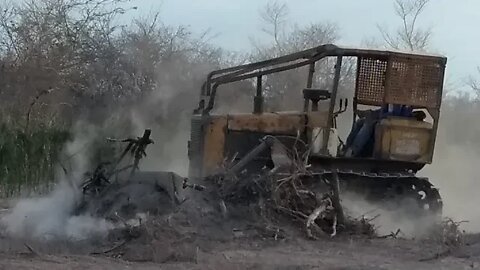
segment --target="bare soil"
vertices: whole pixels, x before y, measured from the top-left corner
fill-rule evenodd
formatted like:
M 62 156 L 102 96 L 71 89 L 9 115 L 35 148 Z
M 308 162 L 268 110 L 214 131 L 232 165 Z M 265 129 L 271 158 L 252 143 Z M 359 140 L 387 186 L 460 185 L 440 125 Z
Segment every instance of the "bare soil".
M 449 247 L 437 239 L 429 238 L 422 239 L 380 238 L 370 235 L 350 234 L 344 231 L 333 238 L 327 235 L 320 236 L 318 240 L 307 240 L 302 224 L 284 223 L 280 220 L 265 219 L 248 212 L 249 206 L 242 209 L 230 209 L 228 217 L 222 215 L 216 204 L 205 198 L 185 201 L 179 208 L 167 213 L 163 211 L 149 216 L 137 225 L 112 230 L 104 239 L 94 239 L 79 241 L 58 240 L 46 242 L 2 236 L 0 240 L 0 269 L 208 269 L 388 269 L 480 269 L 480 235 L 465 235 L 465 244 L 458 247 Z M 117 203 L 102 209 L 102 213 L 111 213 L 113 208 L 119 211 L 124 208 Z M 150 196 L 142 199 L 143 204 L 150 205 Z M 123 200 L 116 194 L 116 203 Z M 140 203 L 134 208 L 140 210 Z
M 345 269 L 480 269 L 480 235 L 465 235 L 465 245 L 458 247 L 449 247 L 438 241 L 431 239 L 424 239 L 378 238 L 369 236 L 341 234 L 335 237 L 324 236 L 316 240 L 308 240 L 305 236 L 305 232 L 294 226 L 275 227 L 271 224 L 249 220 L 231 219 L 222 220 L 215 215 L 210 215 L 207 208 L 195 215 L 181 211 L 160 217 L 154 217 L 140 226 L 112 231 L 105 240 L 98 242 L 87 241 L 79 242 L 60 241 L 45 243 L 26 240 L 4 238 L 0 240 L 0 269 Z
M 213 241 L 210 248 L 199 248 L 187 245 L 184 249 L 193 249 L 194 253 L 188 254 L 188 250 L 184 250 L 184 257 L 162 262 L 154 262 L 161 258 L 165 259 L 165 252 L 174 252 L 160 242 L 153 249 L 168 249 L 155 255 L 151 258 L 145 253 L 129 258 L 113 258 L 103 255 L 70 255 L 48 254 L 34 254 L 27 250 L 23 253 L 3 251 L 0 255 L 0 269 L 409 269 L 480 269 L 480 243 L 475 243 L 460 250 L 453 251 L 450 255 L 436 255 L 445 251 L 442 248 L 421 242 L 395 239 L 379 239 L 373 240 L 349 238 L 315 241 L 296 240 L 280 241 L 275 242 L 271 240 L 259 241 L 237 240 L 226 243 Z

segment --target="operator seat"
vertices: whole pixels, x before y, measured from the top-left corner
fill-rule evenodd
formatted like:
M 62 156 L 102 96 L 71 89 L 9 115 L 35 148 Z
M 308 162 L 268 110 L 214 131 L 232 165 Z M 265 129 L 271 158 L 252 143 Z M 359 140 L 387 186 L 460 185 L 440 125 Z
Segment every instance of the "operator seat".
M 311 110 L 314 111 L 318 111 L 318 102 L 322 100 L 326 100 L 331 98 L 331 94 L 330 91 L 322 89 L 318 89 L 306 88 L 303 91 L 303 96 L 305 101 L 304 110 L 304 111 L 308 111 L 309 104 L 311 101 L 312 106 Z

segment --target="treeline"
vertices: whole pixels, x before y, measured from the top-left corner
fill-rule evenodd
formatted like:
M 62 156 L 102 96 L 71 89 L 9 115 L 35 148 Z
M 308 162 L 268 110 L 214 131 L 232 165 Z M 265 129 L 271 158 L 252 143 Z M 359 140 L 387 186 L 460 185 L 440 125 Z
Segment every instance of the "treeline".
M 255 60 L 265 59 L 327 43 L 335 43 L 341 38 L 338 26 L 334 23 L 321 22 L 303 26 L 289 26 L 288 21 L 288 6 L 273 2 L 260 13 L 265 24 L 264 33 L 271 37 L 267 43 L 252 41 L 252 51 L 243 53 L 230 52 L 212 44 L 210 32 L 194 33 L 185 26 L 172 27 L 163 23 L 158 13 L 126 23 L 122 16 L 135 8 L 126 0 L 28 0 L 20 2 L 0 2 L 0 189 L 5 194 L 12 194 L 28 185 L 52 182 L 55 166 L 63 144 L 69 139 L 73 124 L 80 121 L 101 127 L 106 133 L 96 135 L 123 136 L 137 135 L 141 128 L 154 125 L 160 127 L 161 138 L 159 144 L 180 131 L 188 131 L 188 119 L 198 100 L 200 85 L 211 70 Z M 265 84 L 267 109 L 298 109 L 301 104 L 300 90 L 304 87 L 306 70 L 302 69 L 266 77 Z M 464 119 L 457 116 L 460 111 L 476 121 L 473 113 L 479 112 L 478 106 L 468 98 L 448 99 L 444 105 L 444 130 L 465 129 L 460 136 L 465 141 L 478 142 L 473 126 L 466 127 Z M 219 94 L 223 105 L 216 110 L 251 111 L 254 85 L 248 82 L 237 83 Z M 333 63 L 324 62 L 316 72 L 315 85 L 326 88 L 331 81 Z M 410 36 L 419 40 L 397 39 L 388 34 L 388 45 L 400 46 L 404 42 L 408 47 L 429 44 L 421 36 L 405 33 L 405 38 Z M 347 60 L 342 71 L 341 87 L 345 90 L 352 90 L 355 66 Z M 445 132 L 445 138 L 459 138 L 457 133 Z
M 207 71 L 222 65 L 224 53 L 221 49 L 210 45 L 206 41 L 207 35 L 194 35 L 185 27 L 171 27 L 163 24 L 156 15 L 144 20 L 135 20 L 127 25 L 119 24 L 120 16 L 129 11 L 128 2 L 121 0 L 32 0 L 19 3 L 3 2 L 0 7 L 0 118 L 2 125 L 0 132 L 0 190 L 10 195 L 12 190 L 20 190 L 29 184 L 53 181 L 54 164 L 58 161 L 58 154 L 69 136 L 63 136 L 70 131 L 73 123 L 79 121 L 111 129 L 112 133 L 123 131 L 119 136 L 128 136 L 136 121 L 143 121 L 147 118 L 158 123 L 167 122 L 171 124 L 194 106 L 191 90 L 195 89 Z M 140 119 L 135 119 L 129 114 L 135 106 L 142 107 Z

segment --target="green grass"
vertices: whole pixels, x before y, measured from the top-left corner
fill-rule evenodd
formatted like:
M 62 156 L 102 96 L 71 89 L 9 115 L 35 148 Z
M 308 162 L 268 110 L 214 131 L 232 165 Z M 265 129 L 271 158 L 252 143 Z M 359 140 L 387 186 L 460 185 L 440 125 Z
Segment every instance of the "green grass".
M 35 192 L 41 189 L 48 189 L 55 179 L 55 171 L 58 158 L 64 144 L 70 137 L 68 131 L 58 128 L 41 126 L 33 128 L 26 132 L 22 129 L 6 124 L 0 124 L 0 197 L 10 197 L 17 196 L 24 192 Z

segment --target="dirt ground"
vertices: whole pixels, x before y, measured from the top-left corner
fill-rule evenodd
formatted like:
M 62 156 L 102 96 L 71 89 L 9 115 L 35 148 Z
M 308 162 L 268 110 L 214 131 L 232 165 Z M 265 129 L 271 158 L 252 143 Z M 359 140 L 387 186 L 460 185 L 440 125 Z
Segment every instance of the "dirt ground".
M 109 238 L 96 244 L 89 242 L 75 242 L 61 241 L 46 243 L 4 237 L 0 241 L 0 269 L 194 269 L 340 269 L 344 270 L 363 269 L 480 269 L 480 235 L 465 235 L 465 246 L 450 248 L 432 239 L 415 240 L 398 238 L 374 238 L 366 236 L 341 234 L 333 238 L 324 235 L 317 240 L 307 240 L 304 232 L 293 226 L 279 229 L 266 229 L 265 224 L 258 223 L 254 225 L 248 220 L 241 222 L 229 220 L 224 224 L 220 224 L 220 220 L 203 215 L 194 216 L 187 221 L 181 212 L 154 221 L 127 233 L 131 237 L 126 237 L 124 229 L 110 233 Z
M 264 241 L 260 242 L 240 240 L 225 243 L 217 242 L 209 251 L 198 248 L 190 261 L 167 262 L 163 263 L 147 262 L 137 261 L 109 258 L 102 255 L 61 255 L 35 254 L 25 249 L 25 253 L 5 252 L 0 253 L 0 269 L 346 269 L 474 269 L 480 269 L 480 241 L 444 256 L 434 256 L 443 250 L 425 243 L 395 239 L 380 239 L 374 240 L 345 238 L 332 240 L 312 241 L 295 240 L 283 242 Z
M 185 203 L 175 211 L 152 216 L 137 225 L 110 231 L 105 239 L 78 241 L 57 240 L 45 242 L 28 239 L 11 238 L 5 235 L 0 236 L 0 269 L 205 269 L 336 269 L 340 270 L 367 269 L 480 269 L 480 235 L 465 235 L 464 245 L 450 248 L 440 241 L 433 239 L 380 238 L 376 236 L 341 233 L 332 238 L 328 235 L 320 236 L 318 240 L 308 240 L 302 226 L 292 224 L 283 226 L 239 211 L 232 211 L 232 216 L 227 217 L 220 215 L 211 202 L 199 203 L 205 200 L 192 200 Z M 122 205 L 112 204 L 107 212 L 113 209 L 120 210 Z M 115 196 L 117 202 L 122 202 L 121 197 Z

